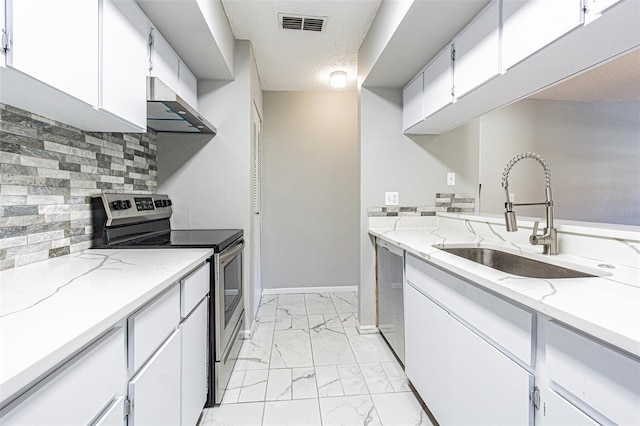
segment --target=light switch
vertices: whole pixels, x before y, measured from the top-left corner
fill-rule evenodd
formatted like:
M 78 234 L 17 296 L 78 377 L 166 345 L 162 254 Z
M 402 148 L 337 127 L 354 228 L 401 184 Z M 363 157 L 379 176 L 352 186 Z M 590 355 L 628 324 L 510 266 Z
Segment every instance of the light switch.
M 385 192 L 385 205 L 398 205 L 398 192 Z
M 447 186 L 455 186 L 455 173 L 453 172 L 448 172 L 447 175 Z

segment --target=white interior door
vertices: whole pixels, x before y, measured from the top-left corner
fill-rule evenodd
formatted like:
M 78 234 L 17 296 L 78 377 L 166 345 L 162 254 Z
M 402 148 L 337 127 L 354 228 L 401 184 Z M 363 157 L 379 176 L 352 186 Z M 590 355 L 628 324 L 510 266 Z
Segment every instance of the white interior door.
M 251 127 L 252 131 L 251 154 L 251 192 L 252 200 L 251 247 L 251 278 L 252 288 L 254 292 L 253 305 L 253 311 L 256 312 L 260 301 L 262 288 L 261 279 L 261 215 L 261 181 L 262 159 L 262 120 L 254 103 L 252 110 L 252 122 Z

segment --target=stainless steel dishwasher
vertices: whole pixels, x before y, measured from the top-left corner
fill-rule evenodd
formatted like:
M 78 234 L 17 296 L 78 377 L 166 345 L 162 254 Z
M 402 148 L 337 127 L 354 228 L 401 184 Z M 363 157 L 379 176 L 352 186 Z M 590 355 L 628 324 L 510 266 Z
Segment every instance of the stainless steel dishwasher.
M 404 251 L 396 246 L 377 238 L 377 293 L 378 315 L 378 326 L 379 330 L 400 361 L 404 364 L 405 345 L 404 340 L 404 312 L 403 289 Z

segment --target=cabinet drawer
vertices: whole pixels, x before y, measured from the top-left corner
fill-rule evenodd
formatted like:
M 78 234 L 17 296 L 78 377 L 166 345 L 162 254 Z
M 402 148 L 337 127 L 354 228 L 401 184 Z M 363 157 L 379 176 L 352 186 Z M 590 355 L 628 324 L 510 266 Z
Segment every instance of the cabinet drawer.
M 122 388 L 126 381 L 125 330 L 121 327 L 112 332 L 56 370 L 43 381 L 6 409 L 0 416 L 0 423 L 10 425 L 56 425 L 89 424 Z
M 189 314 L 206 295 L 210 289 L 210 264 L 206 262 L 206 264 L 184 279 L 181 283 L 181 305 L 180 312 L 182 318 L 186 318 Z
M 500 345 L 527 364 L 532 365 L 532 336 L 533 314 L 459 279 L 413 256 L 409 255 L 406 262 L 406 280 L 462 320 Z
M 640 424 L 640 360 L 623 354 L 552 321 L 546 321 L 546 366 L 551 380 L 617 424 Z
M 180 287 L 176 284 L 173 288 L 130 317 L 129 318 L 129 365 L 131 372 L 137 371 L 140 367 L 162 343 L 178 325 L 180 320 Z

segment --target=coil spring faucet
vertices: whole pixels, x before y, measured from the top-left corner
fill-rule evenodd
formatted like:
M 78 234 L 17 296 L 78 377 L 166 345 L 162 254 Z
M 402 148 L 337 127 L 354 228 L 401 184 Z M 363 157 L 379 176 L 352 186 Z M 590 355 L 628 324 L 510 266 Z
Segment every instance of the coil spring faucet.
M 546 206 L 546 226 L 540 236 L 538 233 L 539 220 L 535 222 L 533 232 L 528 241 L 533 245 L 543 245 L 543 254 L 558 255 L 558 248 L 557 231 L 553 223 L 553 211 L 554 203 L 552 198 L 551 181 L 551 174 L 550 167 L 540 155 L 530 152 L 519 154 L 512 158 L 503 171 L 502 182 L 506 197 L 505 210 L 505 219 L 506 229 L 509 233 L 517 231 L 517 222 L 513 206 L 523 206 L 542 205 Z M 512 203 L 509 196 L 508 180 L 509 174 L 514 165 L 521 160 L 526 158 L 535 160 L 543 167 L 545 176 L 545 187 L 546 201 L 542 203 Z

